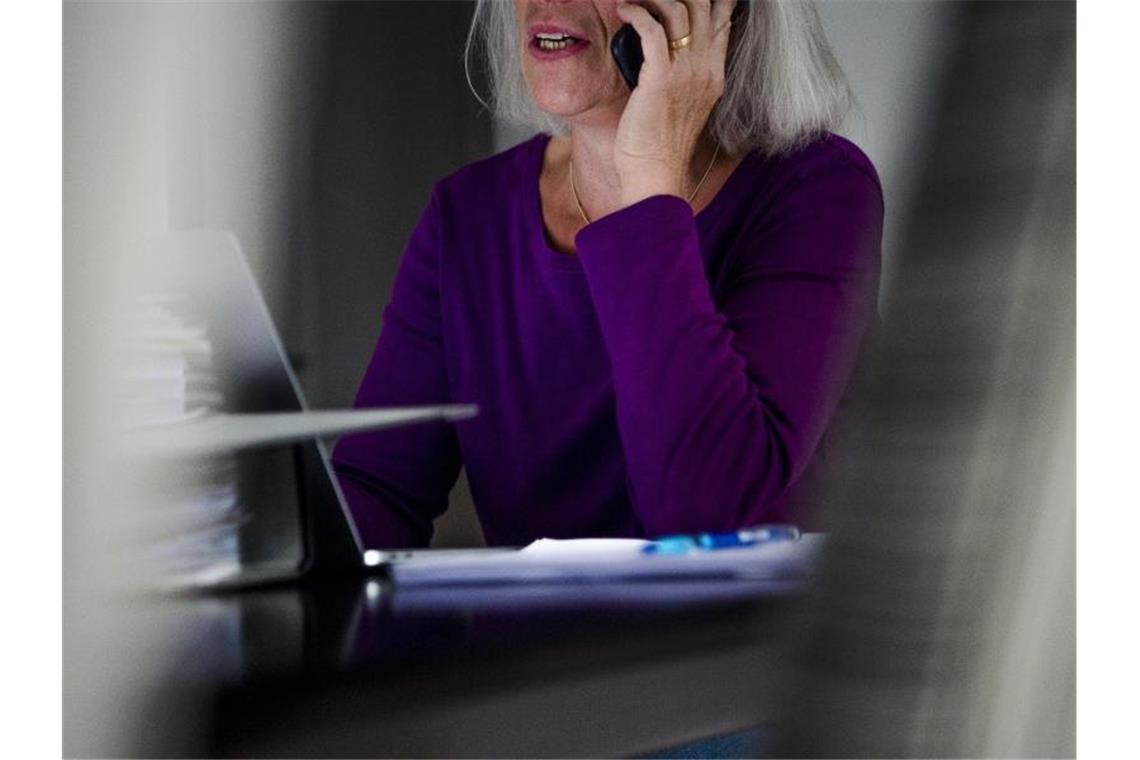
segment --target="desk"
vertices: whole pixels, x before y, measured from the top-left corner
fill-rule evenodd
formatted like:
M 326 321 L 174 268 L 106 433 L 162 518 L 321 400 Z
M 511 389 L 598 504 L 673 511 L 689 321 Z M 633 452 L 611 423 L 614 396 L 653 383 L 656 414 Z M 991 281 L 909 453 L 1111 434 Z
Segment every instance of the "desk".
M 157 752 L 233 756 L 513 756 L 628 756 L 753 727 L 773 719 L 779 671 L 776 666 L 794 597 L 772 597 L 770 587 L 736 581 L 525 587 L 516 590 L 395 592 L 377 579 L 339 579 L 290 587 L 176 600 L 179 613 L 199 621 L 176 681 L 181 698 L 192 688 L 204 728 L 191 745 L 143 748 Z M 171 720 L 161 695 L 155 695 L 155 719 Z

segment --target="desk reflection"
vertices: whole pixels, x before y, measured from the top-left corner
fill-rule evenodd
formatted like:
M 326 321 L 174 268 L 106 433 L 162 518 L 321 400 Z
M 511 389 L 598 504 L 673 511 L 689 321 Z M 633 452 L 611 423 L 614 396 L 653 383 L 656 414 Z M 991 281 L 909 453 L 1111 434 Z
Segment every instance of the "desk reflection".
M 398 590 L 376 577 L 320 581 L 305 585 L 163 602 L 172 612 L 199 623 L 184 628 L 186 653 L 167 680 L 172 686 L 155 695 L 151 709 L 168 728 L 165 737 L 153 737 L 140 754 L 326 756 L 612 756 L 649 753 L 666 746 L 752 728 L 770 720 L 780 672 L 777 661 L 801 590 L 752 581 L 703 581 Z M 176 730 L 171 721 L 195 723 Z

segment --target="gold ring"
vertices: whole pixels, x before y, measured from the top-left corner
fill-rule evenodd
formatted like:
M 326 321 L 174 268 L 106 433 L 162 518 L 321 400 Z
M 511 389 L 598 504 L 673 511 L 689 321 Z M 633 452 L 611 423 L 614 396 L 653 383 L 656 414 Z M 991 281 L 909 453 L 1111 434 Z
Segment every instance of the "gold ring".
M 670 50 L 678 50 L 687 46 L 691 43 L 691 33 L 675 40 L 668 40 Z

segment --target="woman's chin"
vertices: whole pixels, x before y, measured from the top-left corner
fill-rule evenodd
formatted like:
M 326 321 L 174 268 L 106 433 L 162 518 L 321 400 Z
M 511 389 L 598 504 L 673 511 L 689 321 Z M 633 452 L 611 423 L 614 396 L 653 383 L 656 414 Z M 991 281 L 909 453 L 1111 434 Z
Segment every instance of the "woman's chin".
M 623 104 L 605 101 L 594 98 L 585 98 L 570 96 L 547 96 L 540 93 L 533 95 L 534 102 L 541 111 L 547 115 L 564 121 L 585 124 L 608 122 L 620 117 Z
M 532 94 L 534 101 L 539 109 L 547 115 L 564 119 L 572 117 L 590 108 L 592 104 L 585 99 L 575 95 L 563 93 L 548 93 L 538 92 Z

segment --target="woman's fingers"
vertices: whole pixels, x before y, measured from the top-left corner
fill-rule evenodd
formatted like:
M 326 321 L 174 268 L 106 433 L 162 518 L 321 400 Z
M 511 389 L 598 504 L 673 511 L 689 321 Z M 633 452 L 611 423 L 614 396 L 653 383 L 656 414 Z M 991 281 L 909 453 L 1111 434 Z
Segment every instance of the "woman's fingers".
M 712 5 L 710 11 L 710 47 L 723 59 L 726 55 L 731 32 L 732 16 L 737 0 L 712 0 Z
M 688 75 L 707 75 L 717 88 L 723 83 L 731 13 L 734 0 L 638 0 L 618 3 L 617 12 L 622 20 L 632 24 L 642 39 L 642 49 L 645 60 L 642 72 L 652 77 L 664 75 L 674 62 L 681 64 Z M 670 50 L 668 42 L 690 36 L 689 44 L 676 50 Z M 718 35 L 718 24 L 724 27 Z
M 670 62 L 667 33 L 665 27 L 655 19 L 646 8 L 631 2 L 623 2 L 616 5 L 616 12 L 622 20 L 632 25 L 639 35 L 644 59 L 642 72 L 652 74 L 658 72 L 664 74 Z
M 707 50 L 709 46 L 713 27 L 712 23 L 711 0 L 679 0 L 679 3 L 686 6 L 689 25 L 689 32 L 692 36 L 692 41 L 690 46 L 701 52 Z
M 686 4 L 680 0 L 636 0 L 636 3 L 646 9 L 664 27 L 668 40 L 677 40 L 691 33 L 692 28 Z
M 711 0 L 711 23 L 714 36 L 723 32 L 726 33 L 731 24 L 731 19 L 737 0 Z

